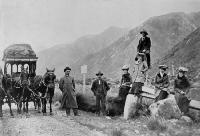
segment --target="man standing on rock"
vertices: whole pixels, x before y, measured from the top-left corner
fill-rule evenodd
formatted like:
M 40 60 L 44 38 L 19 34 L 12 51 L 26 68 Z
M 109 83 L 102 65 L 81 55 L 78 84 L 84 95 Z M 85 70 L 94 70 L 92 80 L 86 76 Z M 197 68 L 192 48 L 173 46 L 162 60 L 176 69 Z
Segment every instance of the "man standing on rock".
M 103 73 L 100 71 L 96 74 L 97 78 L 92 84 L 92 85 L 91 89 L 94 94 L 96 97 L 96 113 L 99 117 L 100 115 L 100 110 L 102 111 L 103 115 L 106 115 L 106 104 L 105 106 L 107 92 L 110 88 L 105 80 L 102 79 Z M 100 106 L 101 103 L 102 109 Z
M 64 69 L 65 75 L 65 76 L 60 79 L 59 86 L 60 90 L 63 92 L 62 102 L 61 103 L 61 107 L 65 107 L 66 109 L 66 113 L 68 117 L 70 114 L 70 109 L 74 109 L 73 110 L 75 116 L 79 116 L 78 111 L 78 107 L 76 97 L 75 87 L 75 83 L 74 78 L 70 76 L 71 68 L 67 67 Z
M 151 66 L 150 55 L 151 41 L 149 37 L 147 37 L 148 34 L 146 30 L 142 30 L 140 33 L 142 36 L 139 41 L 139 43 L 137 47 L 137 52 L 140 53 L 145 53 L 146 57 L 147 61 L 146 59 L 147 63 L 149 69 Z

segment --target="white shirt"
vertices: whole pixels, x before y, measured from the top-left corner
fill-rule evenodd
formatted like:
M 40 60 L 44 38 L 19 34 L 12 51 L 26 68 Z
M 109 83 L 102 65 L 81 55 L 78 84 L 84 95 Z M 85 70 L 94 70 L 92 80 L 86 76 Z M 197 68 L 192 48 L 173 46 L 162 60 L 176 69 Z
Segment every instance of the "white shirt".
M 164 73 L 162 73 L 160 72 L 161 77 L 163 77 Z

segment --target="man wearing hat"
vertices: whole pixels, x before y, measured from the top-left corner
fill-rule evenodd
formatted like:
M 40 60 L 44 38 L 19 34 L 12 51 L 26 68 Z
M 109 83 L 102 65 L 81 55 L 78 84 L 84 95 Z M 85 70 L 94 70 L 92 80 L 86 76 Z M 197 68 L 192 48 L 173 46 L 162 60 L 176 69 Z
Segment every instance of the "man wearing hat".
M 70 114 L 70 109 L 73 109 L 74 115 L 76 116 L 80 115 L 78 113 L 78 107 L 76 98 L 75 83 L 74 78 L 70 76 L 71 68 L 67 67 L 64 69 L 65 75 L 66 76 L 64 76 L 60 79 L 59 86 L 59 87 L 63 94 L 61 105 L 62 108 L 66 107 L 66 113 L 68 117 Z
M 168 67 L 165 65 L 159 65 L 159 72 L 156 76 L 155 78 L 155 82 L 156 92 L 160 94 L 156 97 L 155 102 L 159 101 L 160 100 L 166 99 L 168 96 L 168 88 L 170 84 L 168 74 L 167 76 L 166 71 Z
M 189 111 L 189 105 L 190 101 L 187 96 L 189 92 L 190 84 L 188 80 L 188 79 L 185 74 L 188 72 L 188 69 L 184 67 L 179 67 L 179 71 L 177 76 L 174 82 L 174 86 L 175 96 L 176 101 L 178 106 L 182 113 L 187 114 Z
M 100 71 L 96 74 L 97 78 L 92 84 L 92 85 L 91 89 L 94 94 L 96 97 L 96 113 L 99 117 L 100 115 L 100 111 L 102 111 L 103 115 L 106 115 L 106 104 L 105 106 L 107 92 L 110 88 L 105 80 L 102 79 L 103 73 Z M 100 106 L 101 103 L 102 109 Z
M 150 55 L 151 41 L 149 37 L 147 37 L 148 34 L 146 30 L 142 30 L 140 33 L 142 36 L 139 41 L 139 43 L 137 47 L 137 52 L 141 53 L 145 53 L 147 61 L 148 68 L 150 68 L 151 65 L 150 60 Z
M 125 103 L 126 97 L 127 96 L 130 89 L 130 85 L 132 84 L 132 78 L 129 72 L 128 73 L 129 69 L 129 66 L 128 65 L 124 65 L 122 68 L 123 73 L 122 76 L 120 84 L 119 95 L 120 99 L 121 97 L 123 101 L 124 100 Z
M 29 85 L 30 84 L 29 81 L 28 66 L 27 68 L 24 68 L 23 64 L 21 67 L 20 80 L 22 86 L 24 87 Z

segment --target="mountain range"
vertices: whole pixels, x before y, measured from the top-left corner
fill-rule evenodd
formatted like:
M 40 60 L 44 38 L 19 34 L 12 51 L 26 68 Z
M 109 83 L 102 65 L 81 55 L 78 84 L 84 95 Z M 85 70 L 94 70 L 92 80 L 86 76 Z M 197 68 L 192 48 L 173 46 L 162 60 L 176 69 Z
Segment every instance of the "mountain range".
M 99 70 L 103 71 L 107 77 L 114 78 L 120 78 L 121 74 L 121 68 L 124 64 L 128 64 L 131 68 L 134 63 L 134 59 L 136 55 L 136 50 L 140 36 L 139 32 L 142 29 L 146 29 L 148 32 L 151 39 L 152 46 L 151 49 L 151 55 L 152 63 L 154 63 L 168 52 L 172 48 L 178 43 L 183 40 L 186 36 L 192 32 L 200 26 L 199 22 L 200 16 L 200 12 L 196 13 L 187 14 L 183 13 L 172 13 L 160 16 L 154 17 L 149 19 L 139 26 L 129 31 L 127 35 L 120 38 L 109 46 L 96 53 L 91 54 L 80 60 L 74 65 L 77 75 L 75 76 L 79 77 L 79 73 L 77 69 L 84 64 L 88 65 L 89 74 L 87 75 L 90 77 L 94 76 L 95 72 Z
M 140 25 L 128 31 L 128 29 L 122 29 L 113 33 L 118 33 L 114 36 L 112 32 L 108 33 L 106 31 L 98 35 L 92 36 L 87 36 L 79 39 L 72 44 L 68 44 L 56 46 L 43 51 L 38 54 L 39 57 L 38 68 L 37 70 L 40 72 L 45 69 L 45 66 L 52 65 L 56 66 L 56 74 L 59 76 L 63 75 L 63 68 L 67 65 L 72 67 L 73 76 L 76 78 L 81 78 L 80 70 L 80 66 L 84 65 L 84 64 L 88 65 L 88 72 L 87 77 L 94 77 L 96 72 L 99 70 L 103 71 L 105 76 L 109 78 L 115 79 L 121 77 L 121 68 L 124 64 L 128 64 L 131 68 L 133 66 L 135 55 L 136 57 L 136 50 L 140 36 L 139 32 L 143 29 L 147 30 L 152 43 L 151 52 L 152 63 L 156 63 L 158 59 L 163 57 L 180 42 L 192 32 L 197 29 L 200 25 L 200 12 L 191 13 L 187 14 L 182 12 L 176 13 L 171 13 L 164 15 L 152 17 L 147 20 Z M 115 27 L 109 28 L 114 31 L 115 29 L 119 29 Z
M 70 44 L 62 44 L 54 46 L 51 48 L 42 51 L 38 53 L 39 61 L 38 59 L 37 72 L 40 74 L 45 72 L 47 66 L 48 67 L 52 68 L 54 67 L 56 68 L 56 72 L 60 77 L 63 73 L 63 69 L 67 66 L 70 66 L 82 58 L 89 54 L 97 52 L 106 47 L 123 35 L 127 33 L 129 29 L 128 28 L 110 27 L 101 33 L 96 35 L 87 35 L 82 37 L 78 39 L 74 42 Z

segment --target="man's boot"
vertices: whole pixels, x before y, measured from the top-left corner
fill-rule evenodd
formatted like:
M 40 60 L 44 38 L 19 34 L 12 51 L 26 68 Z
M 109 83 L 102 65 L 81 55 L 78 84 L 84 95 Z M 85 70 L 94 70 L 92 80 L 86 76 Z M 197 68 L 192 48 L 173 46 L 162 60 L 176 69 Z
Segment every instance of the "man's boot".
M 74 115 L 75 116 L 80 116 L 78 113 L 78 109 L 73 109 Z
M 69 116 L 70 116 L 70 108 L 66 108 L 66 115 Z

